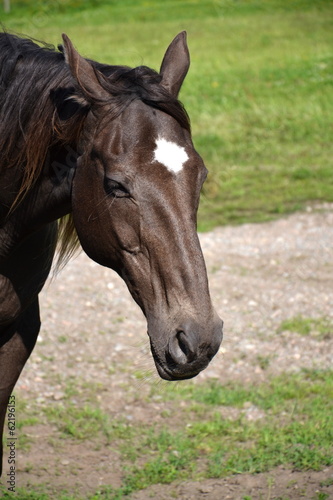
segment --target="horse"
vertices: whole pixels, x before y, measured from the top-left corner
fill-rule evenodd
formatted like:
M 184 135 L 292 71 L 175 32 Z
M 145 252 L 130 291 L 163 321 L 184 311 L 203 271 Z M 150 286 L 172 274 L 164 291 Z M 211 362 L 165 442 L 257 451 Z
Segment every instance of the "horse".
M 38 297 L 48 276 L 58 247 L 57 265 L 64 265 L 79 246 L 96 262 L 117 272 L 124 280 L 132 296 L 145 315 L 152 354 L 158 374 L 168 381 L 188 379 L 195 376 L 206 367 L 218 350 L 223 337 L 223 323 L 212 306 L 205 264 L 197 233 L 197 213 L 201 188 L 208 172 L 192 141 L 189 117 L 177 97 L 191 62 L 185 32 L 180 32 L 166 49 L 159 72 L 143 66 L 133 68 L 103 64 L 81 56 L 67 35 L 62 35 L 63 42 L 57 48 L 2 31 L 0 35 L 0 427 L 2 435 L 8 401 L 22 369 L 34 347 L 41 326 Z

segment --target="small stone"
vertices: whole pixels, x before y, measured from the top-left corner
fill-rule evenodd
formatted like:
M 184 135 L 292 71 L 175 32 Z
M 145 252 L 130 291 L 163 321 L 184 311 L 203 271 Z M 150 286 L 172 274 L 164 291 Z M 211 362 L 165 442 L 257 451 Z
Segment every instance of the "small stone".
M 213 487 L 209 485 L 204 485 L 206 486 L 202 486 L 199 488 L 199 492 L 203 494 L 208 494 L 212 492 L 213 491 Z
M 63 392 L 56 392 L 55 394 L 54 392 L 53 399 L 56 401 L 63 399 L 65 395 L 64 394 Z

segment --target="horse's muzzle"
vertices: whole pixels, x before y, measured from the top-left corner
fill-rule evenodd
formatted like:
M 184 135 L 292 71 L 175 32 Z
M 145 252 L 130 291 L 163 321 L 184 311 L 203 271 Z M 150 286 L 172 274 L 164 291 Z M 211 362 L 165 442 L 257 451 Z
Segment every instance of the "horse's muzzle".
M 161 378 L 168 380 L 180 380 L 193 378 L 206 368 L 209 363 L 218 351 L 223 338 L 223 323 L 220 318 L 216 318 L 211 329 L 204 329 L 194 322 L 185 322 L 181 327 L 177 328 L 170 337 L 166 346 L 163 350 L 158 348 L 151 335 L 151 348 L 157 370 Z

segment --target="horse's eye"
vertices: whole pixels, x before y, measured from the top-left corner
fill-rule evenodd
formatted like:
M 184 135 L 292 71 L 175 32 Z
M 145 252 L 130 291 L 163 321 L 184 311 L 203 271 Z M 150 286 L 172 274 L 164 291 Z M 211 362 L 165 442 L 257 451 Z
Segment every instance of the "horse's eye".
M 108 195 L 113 197 L 118 198 L 130 197 L 130 194 L 126 188 L 120 183 L 116 181 L 111 179 L 105 178 L 105 180 L 104 184 L 105 190 Z

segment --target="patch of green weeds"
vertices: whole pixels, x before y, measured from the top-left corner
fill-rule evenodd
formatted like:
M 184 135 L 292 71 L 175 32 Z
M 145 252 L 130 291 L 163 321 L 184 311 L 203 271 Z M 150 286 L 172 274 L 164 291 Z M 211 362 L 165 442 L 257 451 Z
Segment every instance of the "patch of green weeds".
M 23 488 L 19 488 L 13 493 L 8 491 L 7 488 L 3 487 L 0 486 L 0 489 L 1 499 L 6 500 L 49 500 L 49 496 L 41 491 L 31 491 L 29 487 L 29 489 Z
M 65 378 L 60 374 L 56 374 L 53 379 L 55 384 L 61 387 L 66 397 L 66 399 L 79 397 L 80 401 L 83 401 L 89 405 L 98 404 L 98 400 L 97 396 L 107 389 L 99 382 L 94 382 L 82 380 L 74 376 L 70 376 Z
M 332 485 L 333 485 L 333 478 L 329 478 L 326 480 L 324 480 L 320 482 L 320 487 L 328 487 Z
M 265 472 L 279 465 L 287 465 L 299 470 L 310 469 L 317 470 L 333 464 L 333 428 L 331 416 L 333 412 L 333 372 L 304 370 L 297 374 L 287 374 L 267 380 L 264 384 L 252 385 L 229 383 L 223 385 L 217 380 L 203 383 L 191 382 L 167 386 L 163 392 L 163 400 L 169 400 L 169 406 L 178 407 L 180 401 L 188 402 L 182 409 L 182 417 L 179 421 L 179 412 L 173 412 L 161 425 L 133 421 L 129 423 L 118 419 L 114 420 L 100 410 L 97 401 L 95 405 L 79 401 L 75 404 L 69 401 L 53 404 L 43 410 L 48 420 L 58 428 L 62 435 L 79 441 L 97 439 L 112 443 L 120 454 L 124 474 L 122 488 L 114 489 L 106 486 L 90 498 L 97 500 L 115 500 L 123 498 L 136 491 L 157 483 L 170 483 L 177 480 L 222 477 L 232 474 Z M 263 415 L 258 422 L 248 418 L 248 408 L 259 407 Z M 228 419 L 224 415 L 224 407 L 237 409 Z M 157 391 L 154 387 L 151 396 Z
M 116 316 L 116 317 L 112 319 L 112 323 L 115 324 L 120 324 L 124 322 L 125 321 L 125 317 L 123 316 Z
M 70 437 L 79 440 L 92 439 L 101 432 L 109 439 L 107 416 L 103 414 L 99 408 L 93 407 L 86 405 L 82 407 L 78 407 L 72 404 L 57 404 L 46 407 L 43 411 L 47 417 L 48 421 L 57 427 L 64 437 Z
M 256 359 L 258 364 L 262 370 L 266 370 L 269 366 L 272 360 L 272 356 L 268 356 L 258 355 Z
M 277 377 L 263 385 L 246 387 L 235 384 L 220 385 L 217 381 L 204 384 L 189 383 L 181 386 L 176 394 L 173 390 L 164 396 L 177 401 L 183 398 L 193 400 L 206 409 L 204 419 L 196 413 L 187 413 L 181 430 L 150 428 L 142 429 L 141 435 L 136 434 L 134 447 L 132 442 L 132 455 L 122 455 L 133 462 L 127 466 L 122 494 L 126 496 L 129 492 L 145 488 L 154 483 L 172 482 L 177 479 L 203 477 L 220 477 L 236 473 L 252 473 L 263 472 L 282 464 L 290 464 L 297 469 L 319 469 L 333 464 L 333 428 L 330 415 L 333 411 L 333 374 L 329 372 L 302 372 L 301 374 Z M 241 408 L 249 401 L 266 411 L 266 418 L 262 418 L 259 423 L 248 420 L 245 412 L 241 412 L 233 419 L 224 419 L 219 408 L 225 405 Z M 202 466 L 203 460 L 207 467 Z
M 25 427 L 30 426 L 36 425 L 40 422 L 36 410 L 30 407 L 27 401 L 21 397 L 22 396 L 15 392 L 15 409 L 16 407 L 15 416 L 15 428 L 17 432 L 19 441 L 19 447 L 22 451 L 28 449 L 31 443 L 31 439 L 28 435 L 24 430 Z M 5 440 L 6 436 L 6 428 L 2 439 Z
M 16 420 L 15 425 L 17 430 L 20 431 L 26 426 L 33 425 L 38 423 L 38 418 L 36 414 L 35 410 L 28 407 L 28 402 L 15 393 L 16 416 Z M 22 435 L 20 435 L 21 440 Z
M 317 492 L 315 497 L 313 497 L 313 500 L 328 500 L 329 498 L 329 494 L 324 492 Z
M 303 336 L 312 336 L 320 340 L 324 340 L 333 336 L 333 320 L 327 317 L 315 318 L 308 318 L 301 315 L 296 316 L 283 321 L 280 325 L 278 329 L 278 333 L 285 331 L 289 331 L 297 333 Z
M 93 406 L 86 404 L 82 406 L 75 404 L 69 402 L 65 404 L 58 404 L 46 407 L 43 410 L 49 422 L 56 426 L 58 430 L 62 433 L 63 437 L 68 437 L 80 441 L 88 439 L 92 440 L 99 436 L 103 436 L 109 444 L 110 440 L 129 438 L 132 434 L 130 425 L 122 420 L 112 420 L 109 415 L 105 413 L 97 406 Z
M 56 498 L 58 500 L 83 500 L 82 497 L 75 495 L 70 494 L 66 492 L 46 492 L 50 489 L 45 485 L 31 487 L 27 488 L 21 487 L 15 489 L 15 492 L 10 492 L 4 487 L 0 486 L 0 498 L 3 500 L 52 500 Z M 102 497 L 99 498 L 102 500 Z

